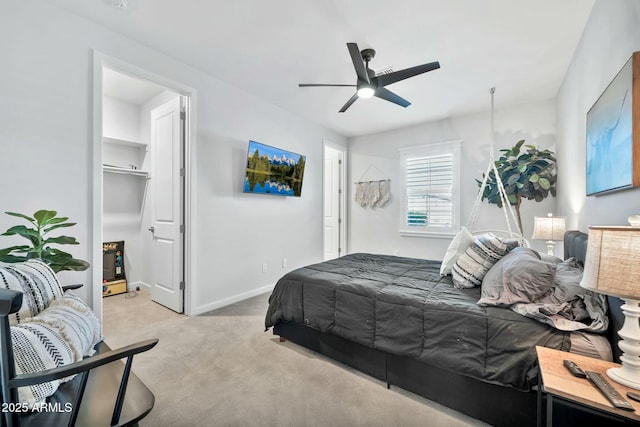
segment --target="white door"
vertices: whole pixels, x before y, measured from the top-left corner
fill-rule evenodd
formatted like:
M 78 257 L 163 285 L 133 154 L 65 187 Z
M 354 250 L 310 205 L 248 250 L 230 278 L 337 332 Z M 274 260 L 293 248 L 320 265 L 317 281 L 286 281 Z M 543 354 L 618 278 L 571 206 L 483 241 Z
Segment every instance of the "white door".
M 344 252 L 343 246 L 344 226 L 342 218 L 344 209 L 343 204 L 342 190 L 343 182 L 343 152 L 325 145 L 324 154 L 324 223 L 324 260 L 333 259 L 341 256 Z
M 151 295 L 153 300 L 179 313 L 183 312 L 184 293 L 183 270 L 183 179 L 181 175 L 182 163 L 183 132 L 182 97 L 177 97 L 151 111 L 151 145 L 152 155 L 151 188 L 151 232 L 152 236 L 150 265 Z

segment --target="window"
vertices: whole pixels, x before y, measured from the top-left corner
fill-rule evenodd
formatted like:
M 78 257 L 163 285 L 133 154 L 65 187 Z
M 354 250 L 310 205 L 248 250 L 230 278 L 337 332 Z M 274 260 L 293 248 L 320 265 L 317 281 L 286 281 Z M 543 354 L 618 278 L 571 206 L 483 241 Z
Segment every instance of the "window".
M 403 193 L 404 199 L 400 222 L 400 233 L 411 235 L 448 235 L 456 233 L 459 229 L 459 212 L 460 152 L 461 140 L 444 142 L 400 149 L 400 154 L 403 172 Z

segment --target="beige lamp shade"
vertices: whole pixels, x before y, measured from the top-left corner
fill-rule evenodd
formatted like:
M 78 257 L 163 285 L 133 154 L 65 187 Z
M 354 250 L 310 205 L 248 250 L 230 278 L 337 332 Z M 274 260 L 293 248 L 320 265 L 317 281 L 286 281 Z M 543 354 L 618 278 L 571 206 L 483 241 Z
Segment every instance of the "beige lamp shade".
M 551 241 L 563 240 L 566 229 L 566 217 L 556 217 L 548 216 L 546 217 L 534 217 L 534 229 L 532 238 Z
M 636 227 L 620 226 L 616 227 L 612 226 L 602 227 L 594 226 L 589 228 L 588 242 L 584 273 L 581 286 L 593 291 L 622 298 L 640 300 L 640 228 Z
M 588 243 L 583 278 L 580 284 L 584 288 L 600 293 L 615 296 L 623 299 L 624 303 L 621 308 L 625 318 L 624 324 L 618 333 L 621 339 L 617 344 L 623 353 L 620 357 L 621 367 L 607 370 L 607 374 L 612 380 L 640 391 L 640 322 L 640 227 L 617 226 L 597 227 L 589 227 Z

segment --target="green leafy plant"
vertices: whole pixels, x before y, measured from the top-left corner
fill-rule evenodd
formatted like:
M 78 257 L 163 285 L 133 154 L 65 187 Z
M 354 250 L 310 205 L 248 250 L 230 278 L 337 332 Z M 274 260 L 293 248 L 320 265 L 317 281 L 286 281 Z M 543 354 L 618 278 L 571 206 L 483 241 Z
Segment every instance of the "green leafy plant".
M 10 236 L 18 235 L 28 240 L 31 244 L 14 246 L 0 250 L 0 261 L 8 263 L 22 262 L 34 258 L 38 258 L 49 264 L 53 271 L 57 272 L 65 270 L 80 271 L 86 270 L 90 265 L 87 261 L 76 259 L 68 253 L 50 246 L 52 244 L 66 244 L 75 245 L 79 244 L 74 237 L 64 236 L 48 237 L 49 233 L 57 229 L 73 226 L 77 223 L 68 222 L 68 217 L 57 217 L 57 211 L 39 210 L 30 217 L 23 214 L 12 212 L 4 212 L 8 215 L 24 219 L 30 223 L 32 227 L 21 225 L 17 225 L 10 228 L 1 235 Z
M 555 198 L 557 177 L 556 170 L 556 162 L 555 153 L 547 149 L 539 150 L 534 145 L 524 145 L 525 140 L 520 140 L 513 148 L 499 150 L 503 153 L 500 158 L 494 162 L 507 194 L 509 203 L 515 207 L 518 225 L 522 231 L 520 208 L 523 199 L 533 200 L 540 202 L 550 194 Z M 502 208 L 502 200 L 499 193 L 495 172 L 491 170 L 481 199 L 486 200 L 490 203 Z M 476 179 L 480 187 L 483 181 Z M 523 145 L 527 149 L 521 153 Z

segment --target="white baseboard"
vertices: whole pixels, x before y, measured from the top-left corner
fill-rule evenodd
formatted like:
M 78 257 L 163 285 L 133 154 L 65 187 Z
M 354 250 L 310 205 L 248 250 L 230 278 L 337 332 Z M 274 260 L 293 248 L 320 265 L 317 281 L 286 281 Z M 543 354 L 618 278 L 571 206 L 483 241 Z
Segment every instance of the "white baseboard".
M 127 284 L 128 289 L 129 291 L 133 291 L 137 289 L 135 288 L 139 286 L 142 288 L 143 287 L 147 287 L 145 288 L 150 289 L 150 285 L 147 284 L 147 283 L 140 281 L 136 281 L 138 282 L 132 282 Z
M 198 315 L 223 307 L 246 299 L 271 291 L 275 286 L 275 284 L 270 285 L 247 292 L 217 301 L 193 308 L 192 316 Z

